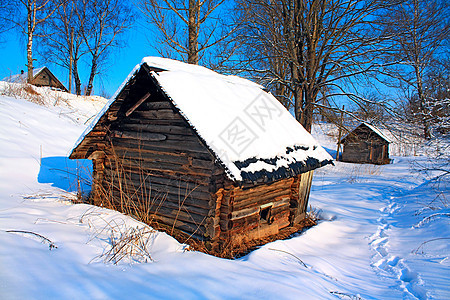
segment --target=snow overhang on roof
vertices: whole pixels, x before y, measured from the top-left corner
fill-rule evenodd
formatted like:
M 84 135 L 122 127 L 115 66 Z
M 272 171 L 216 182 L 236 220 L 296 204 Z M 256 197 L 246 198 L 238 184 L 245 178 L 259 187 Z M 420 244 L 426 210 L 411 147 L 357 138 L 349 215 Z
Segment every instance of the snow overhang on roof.
M 230 179 L 238 181 L 255 179 L 264 175 L 270 179 L 283 178 L 308 171 L 332 162 L 332 158 L 280 103 L 273 95 L 264 91 L 262 86 L 245 79 L 235 76 L 222 75 L 201 66 L 192 65 L 169 59 L 153 57 L 146 57 L 137 65 L 112 98 L 94 120 L 77 142 L 77 147 L 110 106 L 129 80 L 133 77 L 144 64 L 148 67 L 151 75 L 184 117 L 215 155 L 218 160 L 225 168 Z

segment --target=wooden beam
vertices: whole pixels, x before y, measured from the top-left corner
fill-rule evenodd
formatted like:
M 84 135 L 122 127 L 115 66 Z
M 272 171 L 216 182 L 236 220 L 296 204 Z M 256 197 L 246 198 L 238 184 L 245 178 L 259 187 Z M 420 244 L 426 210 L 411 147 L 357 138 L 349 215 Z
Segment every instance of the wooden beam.
M 148 99 L 151 95 L 148 91 L 140 100 L 127 111 L 125 115 L 128 117 L 131 114 L 144 102 Z

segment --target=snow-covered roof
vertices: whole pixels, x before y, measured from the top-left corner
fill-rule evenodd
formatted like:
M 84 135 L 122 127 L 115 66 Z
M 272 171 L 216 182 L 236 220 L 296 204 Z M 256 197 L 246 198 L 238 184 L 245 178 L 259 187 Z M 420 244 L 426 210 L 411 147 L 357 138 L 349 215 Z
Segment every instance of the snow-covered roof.
M 6 81 L 15 83 L 19 83 L 26 82 L 27 78 L 27 72 L 22 73 L 24 74 L 18 74 L 9 76 L 3 79 L 3 81 Z M 43 67 L 33 69 L 33 78 L 35 77 L 46 68 L 45 66 Z
M 216 157 L 224 166 L 230 179 L 239 181 L 270 174 L 272 179 L 301 173 L 308 169 L 313 169 L 332 162 L 332 158 L 277 100 L 273 95 L 265 91 L 262 86 L 245 79 L 235 76 L 222 75 L 201 66 L 192 65 L 169 59 L 153 57 L 146 57 L 132 72 L 113 97 L 88 128 L 78 141 L 75 148 L 81 143 L 85 135 L 90 132 L 115 99 L 126 84 L 138 71 L 144 64 L 151 70 L 150 74 L 188 122 L 214 153 Z M 279 171 L 276 176 L 274 171 Z
M 347 138 L 349 134 L 362 125 L 364 125 L 367 127 L 383 139 L 387 142 L 390 143 L 392 143 L 392 141 L 376 127 L 366 122 L 362 122 L 357 126 L 350 132 L 343 136 L 340 141 L 341 143 Z

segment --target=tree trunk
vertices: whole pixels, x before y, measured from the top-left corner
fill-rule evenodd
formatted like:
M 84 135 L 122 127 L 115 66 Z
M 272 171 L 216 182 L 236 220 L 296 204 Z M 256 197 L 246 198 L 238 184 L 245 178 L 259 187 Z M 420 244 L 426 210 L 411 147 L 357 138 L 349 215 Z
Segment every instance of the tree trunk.
M 32 7 L 28 6 L 27 9 L 27 83 L 31 83 L 33 79 L 33 57 L 32 53 L 33 35 L 33 12 Z
M 198 53 L 198 49 L 199 19 L 199 0 L 189 0 L 188 22 L 188 64 L 198 64 L 199 58 Z
M 93 56 L 92 60 L 92 64 L 90 74 L 88 83 L 86 92 L 85 96 L 90 96 L 92 92 L 93 88 L 93 82 L 97 69 L 97 61 L 98 57 L 97 56 Z
M 305 93 L 304 119 L 301 125 L 309 132 L 311 132 L 313 119 L 314 104 L 316 96 L 311 94 L 310 90 Z
M 425 139 L 429 139 L 431 137 L 428 120 L 428 110 L 426 106 L 422 79 L 423 73 L 420 66 L 421 66 L 420 56 L 419 54 L 422 49 L 418 39 L 418 28 L 420 28 L 419 19 L 420 21 L 420 13 L 419 4 L 417 0 L 413 4 L 414 9 L 413 30 L 413 41 L 414 49 L 413 47 L 414 55 L 414 68 L 417 85 L 417 91 L 419 99 L 419 105 L 422 115 L 422 121 L 424 129 L 424 135 Z
M 429 118 L 428 113 L 429 115 L 428 109 L 426 105 L 426 101 L 425 96 L 423 90 L 423 86 L 422 79 L 419 72 L 418 67 L 415 68 L 417 84 L 417 89 L 419 100 L 419 105 L 421 112 L 422 116 L 421 120 L 423 125 L 425 139 L 430 139 L 431 135 L 429 123 L 428 118 Z
M 81 95 L 81 83 L 78 72 L 78 60 L 74 60 L 73 65 L 73 73 L 75 85 L 76 95 Z
M 70 29 L 70 34 L 69 53 L 69 69 L 68 88 L 68 92 L 71 93 L 72 81 L 72 76 L 73 58 L 73 49 L 74 33 L 74 29 L 72 26 Z

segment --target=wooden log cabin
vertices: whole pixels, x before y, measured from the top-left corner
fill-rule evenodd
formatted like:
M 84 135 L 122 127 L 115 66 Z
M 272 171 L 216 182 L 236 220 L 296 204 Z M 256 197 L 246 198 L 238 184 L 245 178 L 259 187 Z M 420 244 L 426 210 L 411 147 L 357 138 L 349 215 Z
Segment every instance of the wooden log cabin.
M 153 219 L 185 232 L 199 240 L 238 243 L 247 240 L 253 240 L 276 234 L 283 228 L 295 225 L 305 217 L 311 184 L 313 170 L 332 162 L 332 158 L 274 97 L 259 85 L 239 77 L 221 75 L 203 67 L 162 58 L 146 57 L 131 73 L 114 96 L 80 138 L 70 156 L 71 159 L 93 159 L 93 182 L 92 195 L 95 204 L 104 205 L 114 201 L 116 208 L 127 211 L 130 207 L 152 215 Z
M 339 141 L 343 144 L 342 161 L 346 162 L 359 163 L 382 164 L 390 164 L 389 149 L 390 140 L 377 128 L 367 123 L 363 122 Z
M 33 78 L 30 84 L 37 86 L 47 86 L 61 91 L 68 92 L 66 88 L 58 79 L 48 68 L 44 66 L 44 67 L 33 69 Z M 27 83 L 27 73 L 22 70 L 20 74 L 16 75 L 6 78 L 6 81 L 17 83 Z

